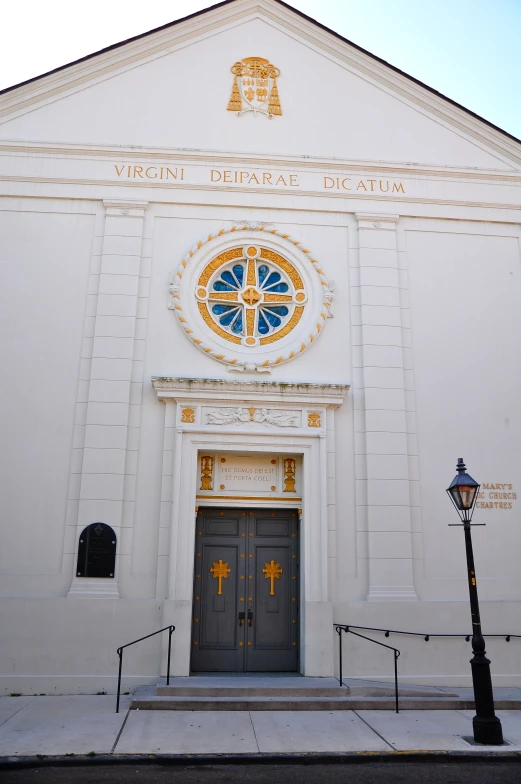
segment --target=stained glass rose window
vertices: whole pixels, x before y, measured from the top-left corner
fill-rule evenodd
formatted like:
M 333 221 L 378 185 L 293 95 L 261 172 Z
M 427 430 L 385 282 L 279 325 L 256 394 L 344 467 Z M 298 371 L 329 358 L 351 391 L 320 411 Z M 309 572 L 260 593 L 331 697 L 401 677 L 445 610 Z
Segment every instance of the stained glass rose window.
M 274 342 L 292 331 L 302 316 L 307 297 L 300 274 L 290 262 L 278 253 L 263 247 L 251 245 L 231 249 L 221 254 L 208 263 L 200 276 L 196 289 L 200 312 L 208 326 L 219 335 L 227 340 L 247 346 L 254 346 Z

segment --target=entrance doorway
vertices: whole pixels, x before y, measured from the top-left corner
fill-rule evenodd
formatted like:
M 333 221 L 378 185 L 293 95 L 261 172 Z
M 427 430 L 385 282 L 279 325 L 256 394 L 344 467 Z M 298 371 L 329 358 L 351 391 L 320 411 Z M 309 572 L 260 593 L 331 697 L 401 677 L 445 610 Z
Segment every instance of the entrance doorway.
M 191 672 L 289 672 L 298 670 L 298 567 L 298 522 L 296 510 L 205 508 L 198 511 L 196 528 Z

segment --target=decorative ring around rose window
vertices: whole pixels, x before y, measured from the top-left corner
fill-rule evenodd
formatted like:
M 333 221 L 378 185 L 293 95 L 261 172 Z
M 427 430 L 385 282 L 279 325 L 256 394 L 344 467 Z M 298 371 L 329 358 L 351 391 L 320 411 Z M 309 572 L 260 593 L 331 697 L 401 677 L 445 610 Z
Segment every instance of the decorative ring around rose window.
M 228 365 L 230 370 L 240 370 L 269 372 L 272 367 L 295 357 L 313 343 L 323 327 L 331 306 L 332 292 L 316 259 L 299 241 L 275 229 L 269 229 L 262 224 L 254 231 L 250 231 L 246 241 L 233 236 L 250 227 L 223 229 L 198 243 L 183 260 L 171 280 L 169 307 L 175 311 L 181 327 L 192 342 L 208 355 Z M 270 242 L 261 235 L 270 235 Z

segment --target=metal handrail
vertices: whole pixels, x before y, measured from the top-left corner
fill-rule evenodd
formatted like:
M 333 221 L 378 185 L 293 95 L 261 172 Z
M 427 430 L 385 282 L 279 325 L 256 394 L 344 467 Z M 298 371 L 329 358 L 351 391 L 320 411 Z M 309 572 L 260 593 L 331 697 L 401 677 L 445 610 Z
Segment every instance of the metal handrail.
M 398 677 L 397 660 L 400 655 L 400 651 L 392 646 L 383 643 L 351 630 L 354 628 L 364 628 L 362 627 L 351 627 L 346 625 L 334 624 L 336 631 L 339 636 L 339 683 L 341 687 L 343 685 L 342 658 L 342 637 L 341 632 L 349 633 L 385 648 L 394 651 L 394 670 L 395 692 L 395 712 L 399 713 Z
M 349 629 L 358 629 L 368 631 L 383 632 L 387 638 L 392 634 L 397 634 L 423 637 L 427 643 L 431 637 L 464 638 L 467 642 L 470 641 L 472 635 L 463 633 L 457 634 L 444 634 L 442 633 L 428 634 L 421 632 L 415 632 L 395 630 L 387 628 L 380 628 L 349 625 Z M 521 639 L 521 635 L 515 634 L 487 634 L 486 638 L 503 638 L 504 636 L 506 642 L 510 642 L 511 638 L 517 638 Z
M 425 642 L 429 642 L 430 638 L 464 638 L 467 642 L 470 641 L 472 635 L 463 633 L 455 634 L 443 634 L 441 633 L 429 634 L 421 632 L 415 632 L 382 628 L 351 625 L 333 624 L 335 629 L 339 635 L 339 666 L 340 674 L 339 683 L 342 687 L 342 646 L 341 631 L 352 634 L 379 645 L 394 650 L 395 687 L 395 694 L 396 712 L 398 712 L 398 689 L 397 666 L 397 660 L 400 654 L 399 650 L 391 646 L 385 644 L 354 631 L 354 629 L 358 630 L 385 633 L 384 634 L 388 639 L 391 634 L 422 637 Z M 521 634 L 488 634 L 486 638 L 505 638 L 505 642 L 510 642 L 512 638 L 521 639 Z
M 117 700 L 116 713 L 119 713 L 121 680 L 122 674 L 122 668 L 123 650 L 128 647 L 162 632 L 167 630 L 169 631 L 168 646 L 167 675 L 167 685 L 169 685 L 170 674 L 171 642 L 172 634 L 175 630 L 175 626 L 170 625 L 150 634 L 117 648 L 117 653 L 119 657 L 118 686 L 117 691 Z

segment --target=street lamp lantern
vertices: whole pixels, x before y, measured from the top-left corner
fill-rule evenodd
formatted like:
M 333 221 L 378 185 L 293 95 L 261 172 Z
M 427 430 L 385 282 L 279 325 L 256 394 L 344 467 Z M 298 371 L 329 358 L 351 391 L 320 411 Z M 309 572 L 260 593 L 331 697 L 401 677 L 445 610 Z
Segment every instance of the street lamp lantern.
M 471 521 L 480 486 L 467 472 L 463 459 L 459 457 L 457 465 L 457 474 L 447 491 L 460 517 L 464 529 L 469 591 L 472 622 L 472 642 L 473 656 L 470 661 L 471 665 L 476 714 L 473 719 L 474 740 L 480 744 L 499 745 L 503 744 L 502 726 L 499 718 L 495 715 L 493 693 L 490 669 L 490 660 L 486 657 L 485 644 L 481 629 L 479 605 L 471 535 Z
M 457 469 L 458 473 L 447 490 L 448 493 L 463 522 L 467 520 L 470 522 L 480 486 L 466 471 L 466 467 L 462 458 L 458 458 Z

